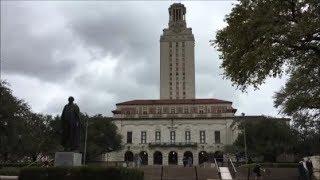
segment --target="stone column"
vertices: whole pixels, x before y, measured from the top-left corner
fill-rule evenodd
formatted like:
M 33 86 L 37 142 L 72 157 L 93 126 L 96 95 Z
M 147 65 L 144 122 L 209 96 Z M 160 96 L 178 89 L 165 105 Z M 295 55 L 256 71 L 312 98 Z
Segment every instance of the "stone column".
M 150 152 L 149 150 L 148 155 L 148 165 L 153 165 L 153 152 Z
M 176 152 L 178 153 L 178 165 L 183 165 L 183 152 L 181 151 Z
M 163 165 L 168 165 L 168 152 L 164 151 L 162 151 Z
M 197 166 L 199 162 L 198 155 L 198 151 L 194 151 L 193 154 L 193 165 L 196 166 Z

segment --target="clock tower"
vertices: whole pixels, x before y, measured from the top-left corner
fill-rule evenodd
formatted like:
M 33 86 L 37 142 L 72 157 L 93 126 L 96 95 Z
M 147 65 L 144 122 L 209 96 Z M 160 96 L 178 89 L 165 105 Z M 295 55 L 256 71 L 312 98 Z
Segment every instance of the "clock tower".
M 187 28 L 186 23 L 185 14 L 186 16 L 186 9 L 184 5 L 180 3 L 173 3 L 169 8 L 169 27 L 164 29 L 160 39 L 160 99 L 195 99 L 195 76 L 194 53 L 194 38 L 191 28 Z

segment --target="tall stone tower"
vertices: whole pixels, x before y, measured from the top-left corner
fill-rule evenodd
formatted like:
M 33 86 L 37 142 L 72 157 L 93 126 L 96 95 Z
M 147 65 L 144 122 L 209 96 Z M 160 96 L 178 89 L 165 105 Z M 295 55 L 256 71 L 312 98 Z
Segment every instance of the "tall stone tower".
M 191 28 L 187 28 L 185 19 L 186 9 L 184 5 L 180 3 L 173 3 L 169 8 L 169 27 L 164 29 L 160 39 L 160 99 L 195 99 L 195 76 L 194 53 L 194 47 L 195 43 Z

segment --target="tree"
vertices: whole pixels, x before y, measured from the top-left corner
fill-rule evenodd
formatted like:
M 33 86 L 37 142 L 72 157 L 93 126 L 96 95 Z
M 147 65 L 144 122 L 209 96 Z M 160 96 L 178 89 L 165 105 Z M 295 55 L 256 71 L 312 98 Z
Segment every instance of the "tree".
M 26 159 L 31 158 L 34 162 L 39 155 L 53 155 L 57 150 L 62 150 L 61 141 L 61 120 L 60 116 L 53 117 L 49 115 L 38 114 L 32 112 L 28 104 L 24 101 L 14 96 L 13 95 L 8 83 L 4 81 L 0 81 L 0 139 L 0 161 L 11 162 L 23 161 Z M 85 121 L 88 120 L 88 140 L 87 149 L 89 159 L 93 159 L 102 154 L 111 151 L 121 149 L 121 137 L 117 131 L 117 127 L 111 122 L 110 118 L 103 117 L 102 115 L 89 116 L 81 113 L 80 118 L 82 130 L 82 148 L 84 144 Z
M 277 156 L 283 153 L 294 153 L 296 146 L 297 148 L 298 133 L 287 124 L 284 122 L 274 120 L 270 120 L 266 119 L 267 120 L 247 121 L 241 121 L 239 125 L 241 132 L 234 143 L 234 146 L 238 149 L 244 149 L 244 127 L 246 131 L 246 140 L 248 153 L 252 155 L 259 156 L 263 156 L 265 161 L 275 162 Z
M 27 103 L 22 100 L 17 98 L 12 95 L 12 91 L 10 90 L 8 82 L 0 80 L 0 85 L 0 160 L 7 161 L 11 158 L 13 152 L 15 152 L 19 146 L 21 139 L 22 134 L 19 134 L 20 130 L 24 127 L 24 120 L 29 117 L 31 113 L 30 108 Z
M 56 142 L 54 137 L 50 136 L 50 129 L 49 125 L 53 119 L 51 116 L 47 116 L 40 114 L 33 113 L 30 108 L 28 104 L 24 101 L 14 96 L 13 95 L 8 83 L 4 81 L 1 81 L 0 86 L 1 90 L 0 113 L 0 160 L 7 162 L 16 162 L 19 160 L 24 160 L 30 157 L 34 162 L 38 156 L 38 155 L 43 154 L 52 153 L 58 149 L 59 144 Z
M 313 131 L 319 131 L 320 111 L 320 4 L 319 0 L 239 0 L 239 3 L 233 8 L 231 13 L 226 18 L 227 26 L 218 31 L 214 43 L 221 53 L 222 64 L 221 66 L 224 70 L 224 76 L 229 79 L 239 88 L 244 91 L 250 86 L 257 88 L 265 81 L 267 77 L 280 77 L 284 74 L 288 75 L 289 79 L 285 85 L 275 96 L 275 106 L 280 108 L 281 113 L 288 115 L 293 117 L 298 128 L 309 129 L 302 127 L 306 125 Z
M 110 118 L 103 117 L 102 115 L 96 115 L 92 117 L 89 117 L 88 122 L 88 129 L 87 150 L 87 157 L 89 160 L 93 160 L 99 156 L 99 155 L 112 151 L 119 150 L 121 147 L 121 136 L 117 131 L 117 127 L 112 123 Z

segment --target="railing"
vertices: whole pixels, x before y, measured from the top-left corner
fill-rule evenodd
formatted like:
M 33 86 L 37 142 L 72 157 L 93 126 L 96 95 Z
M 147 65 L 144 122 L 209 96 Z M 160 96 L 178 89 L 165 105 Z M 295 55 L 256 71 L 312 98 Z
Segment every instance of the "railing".
M 163 180 L 163 166 L 161 166 L 161 180 Z
M 196 180 L 198 180 L 198 175 L 197 166 L 194 167 L 195 170 Z
M 153 143 L 149 143 L 149 147 L 197 147 L 197 143 L 193 142 L 157 142 Z
M 228 162 L 228 164 L 227 162 L 229 170 L 233 178 L 235 178 L 236 177 L 237 171 L 231 159 L 229 157 Z
M 219 178 L 221 178 L 221 174 L 218 164 L 216 160 L 216 158 L 214 158 L 215 167 L 216 167 L 218 174 Z

